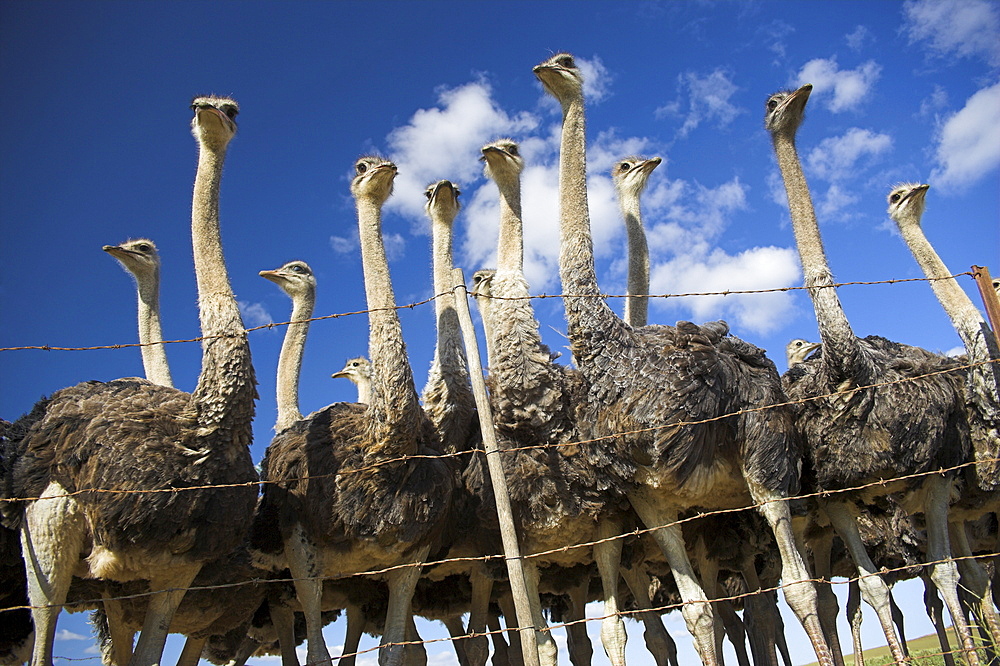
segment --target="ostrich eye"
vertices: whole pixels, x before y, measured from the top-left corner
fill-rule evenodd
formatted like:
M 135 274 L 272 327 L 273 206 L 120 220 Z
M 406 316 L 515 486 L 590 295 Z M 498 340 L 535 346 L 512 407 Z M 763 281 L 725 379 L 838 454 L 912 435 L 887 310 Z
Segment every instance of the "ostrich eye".
M 890 202 L 892 203 L 896 203 L 900 200 L 901 196 L 899 193 L 893 193 L 890 198 Z
M 456 187 L 453 188 L 456 199 L 461 195 L 461 191 Z
M 564 56 L 557 60 L 558 64 L 564 67 L 570 68 L 575 66 L 573 58 L 569 56 Z
M 424 194 L 427 199 L 431 200 L 433 194 L 432 189 L 431 190 L 430 188 L 426 190 Z
M 367 165 L 363 162 L 358 162 L 356 165 L 356 171 L 358 175 L 364 174 L 368 169 Z
M 622 162 L 619 168 L 620 172 L 627 172 L 629 169 L 629 164 L 626 162 Z
M 776 98 L 772 98 L 768 100 L 767 104 L 767 108 L 769 111 L 773 111 L 778 106 L 778 102 Z
M 230 120 L 235 119 L 238 113 L 238 110 L 234 105 L 222 105 L 221 109 Z
M 512 145 L 508 146 L 508 152 L 512 155 L 517 156 L 518 154 L 518 147 L 515 145 Z
M 137 249 L 141 252 L 149 252 L 151 249 L 150 245 L 144 243 L 139 245 L 138 244 Z

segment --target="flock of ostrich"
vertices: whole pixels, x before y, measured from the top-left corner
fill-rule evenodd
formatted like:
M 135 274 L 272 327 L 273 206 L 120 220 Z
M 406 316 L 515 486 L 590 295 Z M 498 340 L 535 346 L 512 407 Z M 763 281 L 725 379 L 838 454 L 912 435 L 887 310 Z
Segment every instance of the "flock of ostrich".
M 597 284 L 587 199 L 584 82 L 571 54 L 557 53 L 533 71 L 562 109 L 559 178 L 561 283 L 573 366 L 556 362 L 540 336 L 524 276 L 520 184 L 523 163 L 516 141 L 499 139 L 481 148 L 486 176 L 498 185 L 500 217 L 496 268 L 475 273 L 472 290 L 485 329 L 489 411 L 477 403 L 460 325 L 452 252 L 452 227 L 460 206 L 457 186 L 445 179 L 428 186 L 426 209 L 432 228 L 437 344 L 426 387 L 418 393 L 402 336 L 381 231 L 381 208 L 392 192 L 396 166 L 381 156 L 360 157 L 350 189 L 356 204 L 370 331 L 368 357 L 353 358 L 335 375 L 357 383 L 357 403 L 338 402 L 304 417 L 298 407 L 299 373 L 314 303 L 316 277 L 302 260 L 260 273 L 287 293 L 293 305 L 277 368 L 278 422 L 258 474 L 250 455 L 256 386 L 248 339 L 227 275 L 220 238 L 219 187 L 227 147 L 236 132 L 237 102 L 220 96 L 194 99 L 192 129 L 199 149 L 192 208 L 192 236 L 204 356 L 194 392 L 173 389 L 162 341 L 158 303 L 159 261 L 154 243 L 144 238 L 104 248 L 136 278 L 144 377 L 87 382 L 55 392 L 14 423 L 2 421 L 2 664 L 50 665 L 59 611 L 91 610 L 105 664 L 159 665 L 168 632 L 188 637 L 178 664 L 243 663 L 254 654 L 280 653 L 283 666 L 298 666 L 295 647 L 305 639 L 309 666 L 332 663 L 321 629 L 343 612 L 348 620 L 341 665 L 353 665 L 362 632 L 381 634 L 380 665 L 427 664 L 413 616 L 443 621 L 461 665 L 556 664 L 559 653 L 547 622 L 565 622 L 569 659 L 576 666 L 592 662 L 583 606 L 603 599 L 600 640 L 613 666 L 625 665 L 626 617 L 642 621 L 651 664 L 677 665 L 677 650 L 662 621 L 662 612 L 679 608 L 703 664 L 721 664 L 723 639 L 731 641 L 740 664 L 790 664 L 775 589 L 780 588 L 822 665 L 844 664 L 831 577 L 851 578 L 848 613 L 859 654 L 860 598 L 875 610 L 896 663 L 907 663 L 908 652 L 890 586 L 900 578 L 921 576 L 947 664 L 1000 663 L 997 562 L 1000 500 L 1000 352 L 991 328 L 925 238 L 920 226 L 928 185 L 901 184 L 888 195 L 889 212 L 963 341 L 968 355 L 957 360 L 875 336 L 857 338 L 839 302 L 794 142 L 812 87 L 775 93 L 766 100 L 765 119 L 786 189 L 795 239 L 822 340 L 788 344 L 789 370 L 781 377 L 762 349 L 731 335 L 725 322 L 648 325 L 649 263 L 639 199 L 660 158 L 627 157 L 612 172 L 628 234 L 629 278 L 624 320 L 609 307 Z M 504 557 L 496 493 L 484 448 L 487 427 L 496 436 L 521 553 L 530 627 L 521 633 Z M 942 608 L 946 607 L 960 645 L 949 645 Z

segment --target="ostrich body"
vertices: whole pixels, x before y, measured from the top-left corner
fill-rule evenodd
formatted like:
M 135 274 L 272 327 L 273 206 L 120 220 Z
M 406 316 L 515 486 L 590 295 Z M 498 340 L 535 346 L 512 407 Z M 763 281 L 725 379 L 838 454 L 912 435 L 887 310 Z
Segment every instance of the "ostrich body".
M 278 414 L 274 430 L 280 432 L 302 418 L 298 398 L 299 378 L 309 325 L 315 304 L 316 279 L 310 266 L 302 261 L 291 261 L 276 269 L 260 271 L 259 275 L 277 284 L 292 301 L 291 318 L 280 350 L 276 382 L 277 392 L 276 397 Z
M 841 392 L 837 397 L 806 401 L 798 407 L 796 425 L 805 441 L 812 490 L 829 490 L 861 486 L 871 481 L 934 470 L 959 464 L 968 457 L 969 446 L 960 379 L 950 373 L 851 393 L 855 387 L 917 376 L 955 366 L 952 360 L 875 336 L 859 339 L 854 334 L 839 301 L 825 255 L 807 185 L 793 143 L 812 87 L 807 85 L 795 91 L 778 93 L 768 98 L 765 125 L 770 133 L 787 192 L 793 229 L 821 337 L 822 352 L 788 370 L 783 380 L 788 396 L 794 400 Z M 931 578 L 943 593 L 965 646 L 972 648 L 971 637 L 960 611 L 956 589 L 958 568 L 950 558 L 948 530 L 948 505 L 955 488 L 955 475 L 932 475 L 824 500 L 819 503 L 864 576 L 860 582 L 863 597 L 875 609 L 896 661 L 902 662 L 904 655 L 892 625 L 887 586 L 875 569 L 858 532 L 856 505 L 888 492 L 901 492 L 903 508 L 911 513 L 924 511 L 928 532 L 928 560 L 933 562 Z
M 976 464 L 966 471 L 967 484 L 959 501 L 951 506 L 951 523 L 952 544 L 958 557 L 972 556 L 964 522 L 977 519 L 986 513 L 1000 511 L 1000 372 L 1000 367 L 995 361 L 1000 358 L 997 342 L 989 326 L 972 301 L 961 288 L 924 234 L 921 224 L 929 185 L 910 183 L 895 187 L 888 196 L 888 212 L 924 273 L 930 280 L 930 285 L 964 344 L 969 362 L 982 364 L 966 369 L 965 384 L 972 446 Z M 989 578 L 977 560 L 967 559 L 959 562 L 963 584 L 976 598 L 976 613 L 982 625 L 988 628 L 995 642 L 1000 641 L 1000 620 L 992 604 Z
M 367 358 L 362 356 L 348 359 L 342 369 L 331 375 L 332 378 L 347 378 L 356 386 L 357 392 L 357 402 L 363 404 L 368 404 L 371 393 L 371 365 Z
M 482 149 L 486 175 L 497 184 L 500 198 L 497 269 L 485 282 L 481 272 L 476 291 L 496 298 L 481 312 L 490 350 L 490 397 L 500 449 L 510 449 L 502 457 L 514 509 L 522 514 L 516 517 L 524 550 L 529 553 L 551 550 L 575 543 L 593 541 L 618 533 L 612 518 L 615 497 L 598 468 L 570 444 L 581 438 L 575 422 L 579 382 L 577 373 L 553 362 L 550 350 L 542 343 L 523 272 L 523 228 L 521 216 L 520 179 L 523 163 L 517 144 L 506 138 L 488 144 Z M 597 561 L 604 585 L 606 618 L 602 625 L 602 641 L 613 664 L 624 664 L 625 629 L 616 607 L 621 541 L 613 540 L 591 549 L 578 548 L 524 562 L 534 623 L 544 623 L 538 596 L 539 567 L 569 568 Z M 536 633 L 541 653 L 554 660 L 550 635 Z M 584 631 L 570 642 L 586 651 L 590 643 Z M 585 592 L 589 575 L 579 584 Z M 548 447 L 516 450 L 544 444 Z
M 695 425 L 670 425 L 679 421 L 704 421 L 743 409 L 764 407 L 783 401 L 777 370 L 760 349 L 731 336 L 723 321 L 700 326 L 681 321 L 676 327 L 652 326 L 635 329 L 617 317 L 601 297 L 596 280 L 586 192 L 585 124 L 582 79 L 571 55 L 559 53 L 534 69 L 544 88 L 559 100 L 563 113 L 560 165 L 560 274 L 564 293 L 575 295 L 563 299 L 573 354 L 585 381 L 584 437 L 609 437 L 597 445 L 628 470 L 628 499 L 648 528 L 664 526 L 652 533 L 666 556 L 685 604 L 682 612 L 704 662 L 715 665 L 712 611 L 687 557 L 680 528 L 672 524 L 682 510 L 732 508 L 757 504 L 773 530 L 782 556 L 786 598 L 804 626 L 822 665 L 830 663 L 830 654 L 816 617 L 816 597 L 806 567 L 794 543 L 787 504 L 778 500 L 796 490 L 798 455 L 789 411 L 777 407 Z
M 13 474 L 16 496 L 52 498 L 25 502 L 15 519 L 21 531 L 36 636 L 32 662 L 36 666 L 50 665 L 55 621 L 74 573 L 114 581 L 148 580 L 151 595 L 141 636 L 131 662 L 135 666 L 158 663 L 174 610 L 203 564 L 226 555 L 243 540 L 257 493 L 249 448 L 256 390 L 246 335 L 225 269 L 219 233 L 218 190 L 226 148 L 235 131 L 236 102 L 226 98 L 202 97 L 194 99 L 193 132 L 200 146 L 192 212 L 192 237 L 204 344 L 201 376 L 192 395 L 135 378 L 81 384 L 54 393 L 19 445 L 22 451 Z M 210 486 L 183 492 L 72 493 L 92 488 L 119 491 L 165 491 L 194 486 Z M 247 484 L 243 486 L 213 489 L 216 484 Z M 116 613 L 106 604 L 110 620 Z
M 383 575 L 389 586 L 389 600 L 379 664 L 401 664 L 403 639 L 409 616 L 409 603 L 422 565 L 448 519 L 453 481 L 449 465 L 438 458 L 404 458 L 412 455 L 436 453 L 438 442 L 433 426 L 420 406 L 402 337 L 381 234 L 381 207 L 390 194 L 396 169 L 392 163 L 377 157 L 364 157 L 355 164 L 356 174 L 351 186 L 357 207 L 370 326 L 371 392 L 369 404 L 336 403 L 315 413 L 277 434 L 269 447 L 263 465 L 263 476 L 268 480 L 255 527 L 255 543 L 277 557 L 276 566 L 290 568 L 298 597 L 306 618 L 309 662 L 319 664 L 331 662 L 322 634 L 323 580 L 389 567 L 401 566 Z M 267 533 L 270 525 L 276 525 L 281 534 Z
M 624 320 L 635 329 L 648 324 L 648 302 L 650 266 L 648 245 L 641 215 L 640 196 L 647 186 L 649 175 L 663 160 L 658 157 L 648 159 L 636 156 L 630 156 L 616 162 L 612 169 L 612 179 L 618 195 L 619 203 L 625 223 L 628 241 L 628 274 L 627 297 L 625 301 Z
M 150 239 L 133 239 L 115 246 L 107 245 L 103 246 L 103 250 L 115 258 L 125 270 L 132 275 L 136 283 L 138 303 L 138 329 L 145 376 L 150 381 L 161 386 L 174 387 L 165 351 L 164 344 L 154 344 L 163 340 L 160 316 L 159 297 L 160 273 L 160 259 L 155 245 Z

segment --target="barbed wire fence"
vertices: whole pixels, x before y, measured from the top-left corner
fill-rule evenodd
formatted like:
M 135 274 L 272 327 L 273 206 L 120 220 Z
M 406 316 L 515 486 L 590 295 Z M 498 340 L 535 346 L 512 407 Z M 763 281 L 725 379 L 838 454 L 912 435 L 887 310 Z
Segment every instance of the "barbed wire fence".
M 653 532 L 710 517 L 760 509 L 771 501 L 792 502 L 829 497 L 836 494 L 858 492 L 936 474 L 957 474 L 976 465 L 999 462 L 995 457 L 970 461 L 951 467 L 891 477 L 848 488 L 810 492 L 731 509 L 701 512 L 661 525 L 635 529 L 605 538 L 522 555 L 521 560 L 544 558 L 573 549 L 590 548 L 606 541 L 636 539 Z M 979 362 L 956 362 L 948 368 L 925 374 L 851 388 L 847 390 L 733 412 L 698 421 L 681 421 L 594 438 L 500 449 L 499 454 L 507 454 L 520 451 L 597 444 L 604 441 L 670 428 L 696 425 L 735 417 L 754 411 L 783 408 L 908 382 L 918 381 L 937 375 L 964 372 L 980 366 L 998 364 L 998 359 Z M 88 493 L 177 493 L 219 488 L 257 486 L 261 489 L 267 484 L 289 484 L 322 478 L 331 474 L 234 484 L 139 490 L 119 490 L 108 488 L 89 488 L 59 495 L 34 497 L 0 498 L 0 505 L 82 495 Z M 769 289 L 644 295 L 649 298 L 669 298 L 758 294 L 863 285 L 888 285 L 910 282 L 931 282 L 928 277 L 884 280 L 844 282 L 818 287 L 785 287 Z M 1000 552 L 981 552 L 967 557 L 956 556 L 937 562 L 924 562 L 833 581 L 814 577 L 805 582 L 841 585 L 853 583 L 868 576 L 897 573 L 946 561 L 985 560 L 1000 558 Z M 393 570 L 417 566 L 430 568 L 441 564 L 501 561 L 506 558 L 500 554 L 488 554 L 476 557 L 449 558 L 415 564 L 411 563 L 335 578 L 380 577 Z M 412 459 L 440 459 L 485 454 L 482 449 L 452 453 L 408 455 L 380 461 L 364 467 L 337 470 L 336 475 L 359 473 L 384 465 L 400 464 Z M 85 351 L 141 347 L 141 342 L 85 347 L 66 347 L 49 345 L 0 347 L 0 352 L 29 351 Z M 205 586 L 190 586 L 185 590 L 210 590 L 252 585 L 290 584 L 297 580 L 289 577 L 261 577 L 237 582 Z M 245 329 L 244 336 L 256 331 L 298 323 L 321 321 L 365 314 L 374 310 L 359 310 L 313 317 L 307 320 L 271 323 Z M 990 316 L 996 308 L 983 291 L 983 272 L 974 266 L 973 270 L 938 279 L 954 279 L 971 275 L 979 286 Z M 568 298 L 628 298 L 626 294 L 541 294 L 522 298 L 533 299 Z M 648 612 L 663 613 L 681 608 L 686 602 L 678 602 L 645 609 L 618 611 L 617 616 L 629 617 Z M 774 592 L 792 583 L 785 583 L 759 590 L 712 599 L 711 601 L 739 601 L 755 594 Z M 80 606 L 96 605 L 109 599 L 122 601 L 148 596 L 154 593 L 143 592 L 74 602 Z M 602 615 L 548 625 L 544 631 L 605 619 Z M 508 628 L 467 635 L 473 637 L 498 633 L 514 636 L 519 630 L 535 628 L 508 624 Z M 186 339 L 150 342 L 145 345 L 201 342 L 216 336 L 200 336 Z M 411 309 L 430 303 L 445 294 L 436 294 L 426 299 L 397 306 L 396 310 Z M 452 637 L 401 642 L 400 645 L 454 641 Z M 29 604 L 0 609 L 0 623 L 5 612 L 37 608 Z M 381 648 L 374 647 L 340 656 L 361 655 Z M 960 647 L 940 654 L 962 655 L 966 650 Z M 486 297 L 505 300 L 520 300 L 491 296 Z M 56 657 L 68 661 L 88 660 Z

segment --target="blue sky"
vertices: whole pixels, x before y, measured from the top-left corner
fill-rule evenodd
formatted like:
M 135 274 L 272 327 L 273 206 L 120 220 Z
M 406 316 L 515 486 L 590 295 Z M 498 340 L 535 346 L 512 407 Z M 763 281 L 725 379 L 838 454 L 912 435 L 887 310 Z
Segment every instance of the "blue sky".
M 680 293 L 797 286 L 801 281 L 784 195 L 762 121 L 764 100 L 775 90 L 808 82 L 815 86 L 798 142 L 836 280 L 870 281 L 923 276 L 885 215 L 885 195 L 900 180 L 930 182 L 925 232 L 954 273 L 980 263 L 1000 274 L 1000 196 L 1000 4 L 919 0 L 905 3 L 675 3 L 225 2 L 205 3 L 41 2 L 0 4 L 0 156 L 0 306 L 4 313 L 0 347 L 39 345 L 82 347 L 136 342 L 133 282 L 100 247 L 143 235 L 158 243 L 163 263 L 162 307 L 166 339 L 190 339 L 199 335 L 188 223 L 197 146 L 189 133 L 189 100 L 200 93 L 229 94 L 241 103 L 240 130 L 231 145 L 222 186 L 221 213 L 227 264 L 248 326 L 288 319 L 289 300 L 257 272 L 296 258 L 309 262 L 318 276 L 317 316 L 365 309 L 349 173 L 356 156 L 376 150 L 394 159 L 401 170 L 384 221 L 398 303 L 416 302 L 431 296 L 429 227 L 420 193 L 428 182 L 449 177 L 463 190 L 455 258 L 467 274 L 492 264 L 497 216 L 496 189 L 482 177 L 478 148 L 498 136 L 512 136 L 523 145 L 526 272 L 534 293 L 558 294 L 557 175 L 559 110 L 537 84 L 530 68 L 560 49 L 575 53 L 587 73 L 590 200 L 602 290 L 624 292 L 624 236 L 608 174 L 612 161 L 632 153 L 663 156 L 643 201 L 652 254 L 652 292 Z M 727 319 L 734 333 L 767 349 L 781 370 L 789 338 L 818 338 L 810 302 L 800 293 L 654 300 L 650 321 Z M 85 380 L 142 374 L 138 349 L 121 351 L 0 351 L 0 416 L 13 420 L 45 393 Z M 939 352 L 961 344 L 925 282 L 841 288 L 841 300 L 858 335 L 877 334 Z M 328 376 L 367 347 L 367 319 L 354 316 L 320 321 L 312 326 L 299 395 L 303 413 L 354 395 L 351 385 Z M 274 423 L 274 374 L 282 328 L 250 334 L 260 393 L 253 459 L 261 459 Z M 422 386 L 433 351 L 433 305 L 427 304 L 400 314 L 418 384 Z M 168 345 L 174 380 L 185 391 L 196 383 L 201 351 L 195 342 Z M 545 340 L 555 349 L 565 345 L 561 302 L 535 301 Z M 56 654 L 79 657 L 88 641 L 58 641 Z M 60 627 L 86 635 L 81 616 L 63 616 Z M 672 621 L 682 648 L 691 647 L 680 623 Z M 970 277 L 959 281 L 979 303 Z M 629 650 L 643 642 L 635 629 Z

